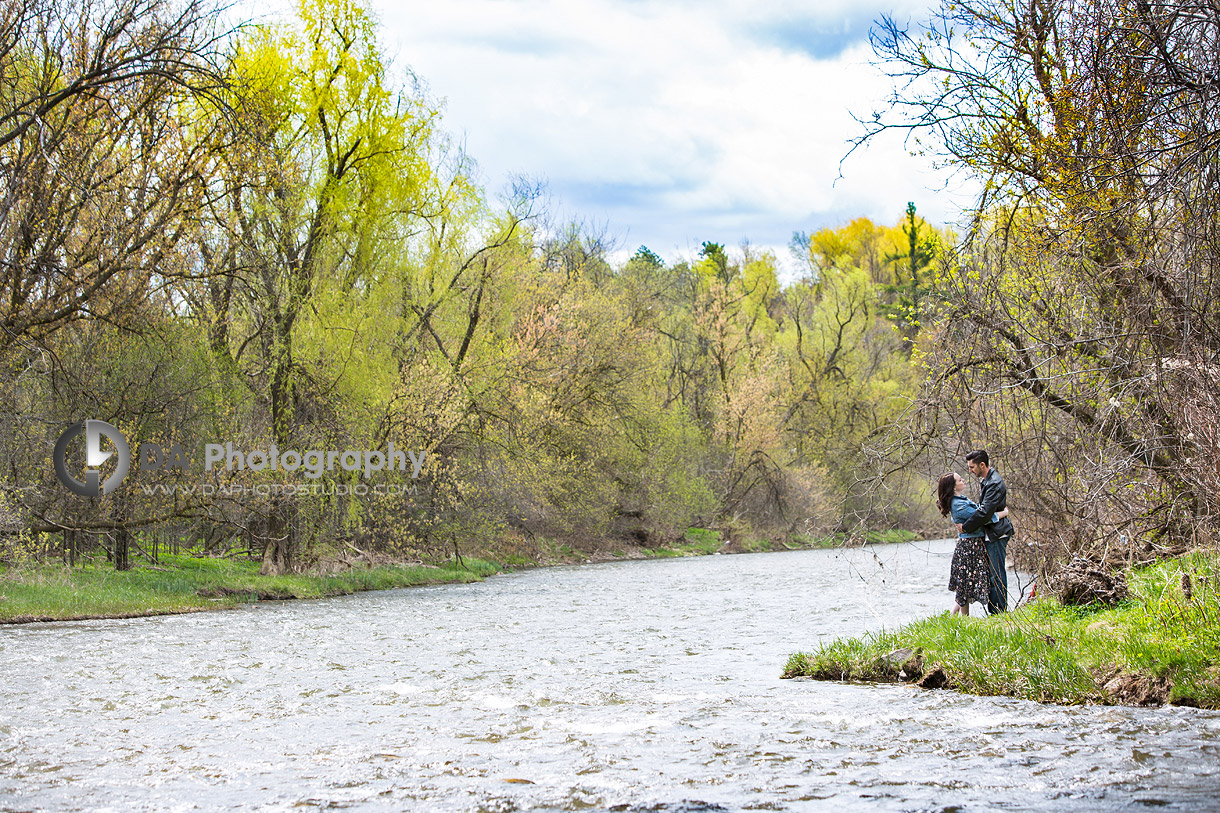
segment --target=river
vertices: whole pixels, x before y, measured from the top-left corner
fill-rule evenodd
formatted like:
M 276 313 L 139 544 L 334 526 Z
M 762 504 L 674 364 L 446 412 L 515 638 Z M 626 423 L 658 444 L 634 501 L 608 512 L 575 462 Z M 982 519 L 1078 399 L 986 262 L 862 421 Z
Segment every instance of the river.
M 139 619 L 30 625 L 0 629 L 0 810 L 573 810 L 684 811 L 718 810 L 1060 810 L 1203 809 L 1220 805 L 1220 713 L 1181 708 L 1063 707 L 891 685 L 851 685 L 778 679 L 787 656 L 830 636 L 862 633 L 950 608 L 946 579 L 951 541 L 865 548 L 611 563 L 521 571 L 474 584 L 414 588 L 304 602 L 264 603 L 233 611 Z

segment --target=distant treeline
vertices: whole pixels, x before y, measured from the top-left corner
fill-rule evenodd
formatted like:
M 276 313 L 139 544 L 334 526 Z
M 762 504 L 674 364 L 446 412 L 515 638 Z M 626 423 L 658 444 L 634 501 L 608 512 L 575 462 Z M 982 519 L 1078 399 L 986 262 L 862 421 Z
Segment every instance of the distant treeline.
M 920 525 L 928 520 L 927 500 L 888 499 L 882 506 L 858 499 L 858 483 L 874 468 L 861 449 L 907 406 L 919 380 L 911 362 L 919 278 L 946 237 L 910 212 L 892 229 L 863 220 L 797 240 L 805 278 L 781 287 L 773 255 L 709 242 L 689 261 L 668 265 L 644 246 L 626 263 L 611 263 L 605 239 L 583 227 L 547 222 L 537 189 L 520 186 L 503 205 L 488 200 L 472 180 L 470 162 L 445 135 L 437 106 L 414 86 L 393 81 L 366 9 L 345 0 L 304 0 L 295 24 L 218 28 L 222 16 L 203 3 L 137 0 L 94 6 L 63 0 L 7 2 L 0 32 L 0 151 L 6 187 L 0 232 L 4 556 L 66 556 L 105 548 L 119 568 L 146 547 L 185 540 L 262 557 L 265 572 L 288 571 L 349 547 L 430 558 L 504 540 L 527 548 L 537 540 L 668 542 L 696 524 L 761 535 L 820 535 L 852 526 L 862 509 L 875 527 Z M 100 497 L 78 497 L 57 482 L 51 452 L 64 429 L 87 418 L 118 427 L 131 446 L 131 470 L 119 488 Z M 309 449 L 363 455 L 392 447 L 423 461 L 420 471 L 284 471 Z M 259 464 L 204 470 L 205 444 L 227 444 Z M 85 467 L 83 434 L 68 451 L 70 471 Z
M 597 231 L 547 220 L 539 190 L 522 183 L 498 204 L 475 184 L 470 161 L 445 134 L 437 105 L 412 82 L 393 79 L 366 8 L 344 0 L 303 0 L 295 24 L 222 27 L 225 14 L 201 2 L 14 0 L 0 12 L 0 434 L 0 556 L 66 556 L 102 541 L 117 567 L 153 541 L 195 540 L 261 557 L 266 573 L 292 570 L 347 547 L 429 558 L 498 543 L 527 549 L 541 540 L 666 542 L 694 525 L 760 535 L 820 535 L 868 527 L 940 528 L 932 508 L 931 478 L 982 445 L 1008 479 L 1018 533 L 1042 559 L 1093 550 L 1131 554 L 1198 544 L 1210 534 L 1220 491 L 1220 340 L 1216 299 L 1220 206 L 1216 11 L 1205 4 L 947 5 L 918 36 L 882 19 L 873 42 L 898 84 L 860 140 L 895 127 L 918 130 L 926 148 L 983 184 L 964 238 L 925 224 L 912 204 L 891 228 L 863 219 L 793 239 L 802 276 L 781 286 L 774 255 L 708 241 L 697 256 L 670 265 L 644 246 L 620 264 Z M 56 481 L 53 448 L 65 428 L 86 418 L 117 426 L 132 447 L 131 471 L 121 487 L 101 497 L 77 497 Z M 266 466 L 203 471 L 205 443 L 251 452 L 324 450 L 360 454 L 393 448 L 423 453 L 420 474 L 330 466 L 317 478 Z M 72 471 L 85 464 L 83 437 L 69 452 Z M 153 467 L 152 444 L 169 454 Z

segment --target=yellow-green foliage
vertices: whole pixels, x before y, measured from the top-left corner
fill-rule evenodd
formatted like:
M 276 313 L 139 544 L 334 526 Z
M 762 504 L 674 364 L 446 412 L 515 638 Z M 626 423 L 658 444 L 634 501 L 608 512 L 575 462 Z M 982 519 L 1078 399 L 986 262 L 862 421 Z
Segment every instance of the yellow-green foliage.
M 471 176 L 472 165 L 443 133 L 438 104 L 390 71 L 370 8 L 355 0 L 300 0 L 295 20 L 244 26 L 199 62 L 220 66 L 215 80 L 152 73 L 183 95 L 173 151 L 141 156 L 147 135 L 116 137 L 112 160 L 157 167 L 185 165 L 189 182 L 144 250 L 104 243 L 109 232 L 87 218 L 75 236 L 125 269 L 156 269 L 156 273 L 113 275 L 86 303 L 48 321 L 35 338 L 0 335 L 0 419 L 14 441 L 3 455 L 4 493 L 20 487 L 30 503 L 0 534 L 0 557 L 15 562 L 59 556 L 64 542 L 24 533 L 33 520 L 91 531 L 73 536 L 84 561 L 100 551 L 101 532 L 131 527 L 161 537 L 187 531 L 267 550 L 266 570 L 284 573 L 351 546 L 415 557 L 457 553 L 503 534 L 528 545 L 546 537 L 585 548 L 629 539 L 656 546 L 674 543 L 692 524 L 731 531 L 736 540 L 821 535 L 842 524 L 842 505 L 861 466 L 859 445 L 893 418 L 911 384 L 911 369 L 886 307 L 901 279 L 903 232 L 861 220 L 816 234 L 808 247 L 817 277 L 782 286 L 773 254 L 707 242 L 697 257 L 669 264 L 645 248 L 617 265 L 604 239 L 577 225 L 549 226 L 536 213 L 538 191 L 520 186 L 501 211 L 486 199 Z M 228 442 L 239 450 L 411 450 L 428 454 L 420 479 L 382 472 L 375 482 L 414 490 L 410 496 L 279 496 L 270 489 L 306 483 L 285 470 L 202 472 L 203 445 Z M 187 472 L 132 469 L 122 491 L 92 502 L 76 500 L 56 483 L 50 455 L 59 431 L 83 417 L 106 418 L 132 443 L 182 444 L 195 463 Z M 144 487 L 262 488 L 231 497 L 144 492 Z M 58 143 L 86 143 L 107 120 L 81 115 Z M 313 482 L 324 488 L 370 485 L 353 472 L 334 471 Z M 90 286 L 66 283 L 61 299 Z M 73 219 L 50 211 L 41 223 Z

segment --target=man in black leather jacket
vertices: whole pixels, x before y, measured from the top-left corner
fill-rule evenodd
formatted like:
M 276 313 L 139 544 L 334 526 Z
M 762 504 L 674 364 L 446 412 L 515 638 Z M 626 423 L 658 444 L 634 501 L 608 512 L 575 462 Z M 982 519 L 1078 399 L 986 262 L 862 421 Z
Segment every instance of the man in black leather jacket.
M 985 544 L 989 562 L 990 587 L 988 598 L 988 613 L 993 614 L 1007 610 L 1007 599 L 1006 548 L 1015 530 L 1007 516 L 992 524 L 988 524 L 992 515 L 1006 507 L 1007 488 L 997 471 L 989 465 L 988 453 L 984 450 L 974 450 L 966 455 L 967 465 L 971 473 L 980 479 L 981 493 L 978 510 L 960 527 L 967 533 L 983 527 L 986 535 Z

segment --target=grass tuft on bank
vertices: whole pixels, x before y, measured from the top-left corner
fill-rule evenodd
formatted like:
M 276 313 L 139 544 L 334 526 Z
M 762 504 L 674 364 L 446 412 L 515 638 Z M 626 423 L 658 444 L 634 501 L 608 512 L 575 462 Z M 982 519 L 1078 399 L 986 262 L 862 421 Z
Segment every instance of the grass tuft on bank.
M 363 591 L 432 584 L 477 581 L 501 570 L 499 564 L 466 557 L 462 566 L 453 561 L 439 566 L 396 566 L 357 568 L 330 575 L 302 574 L 259 576 L 259 562 L 187 555 L 162 555 L 157 566 L 141 566 L 117 573 L 112 567 L 90 564 L 70 569 L 60 565 L 28 565 L 0 572 L 0 623 L 155 615 L 231 607 L 256 601 L 328 597 Z
M 984 618 L 961 618 L 945 613 L 901 627 L 856 638 L 835 639 L 810 652 L 797 652 L 789 658 L 782 676 L 855 681 L 916 681 L 931 688 L 948 688 L 979 695 L 1001 695 L 1046 702 L 1154 705 L 1167 703 L 1220 709 L 1220 554 L 1196 553 L 1128 573 L 1129 599 L 1115 606 L 1064 606 L 1053 598 L 1044 598 L 1012 612 Z

